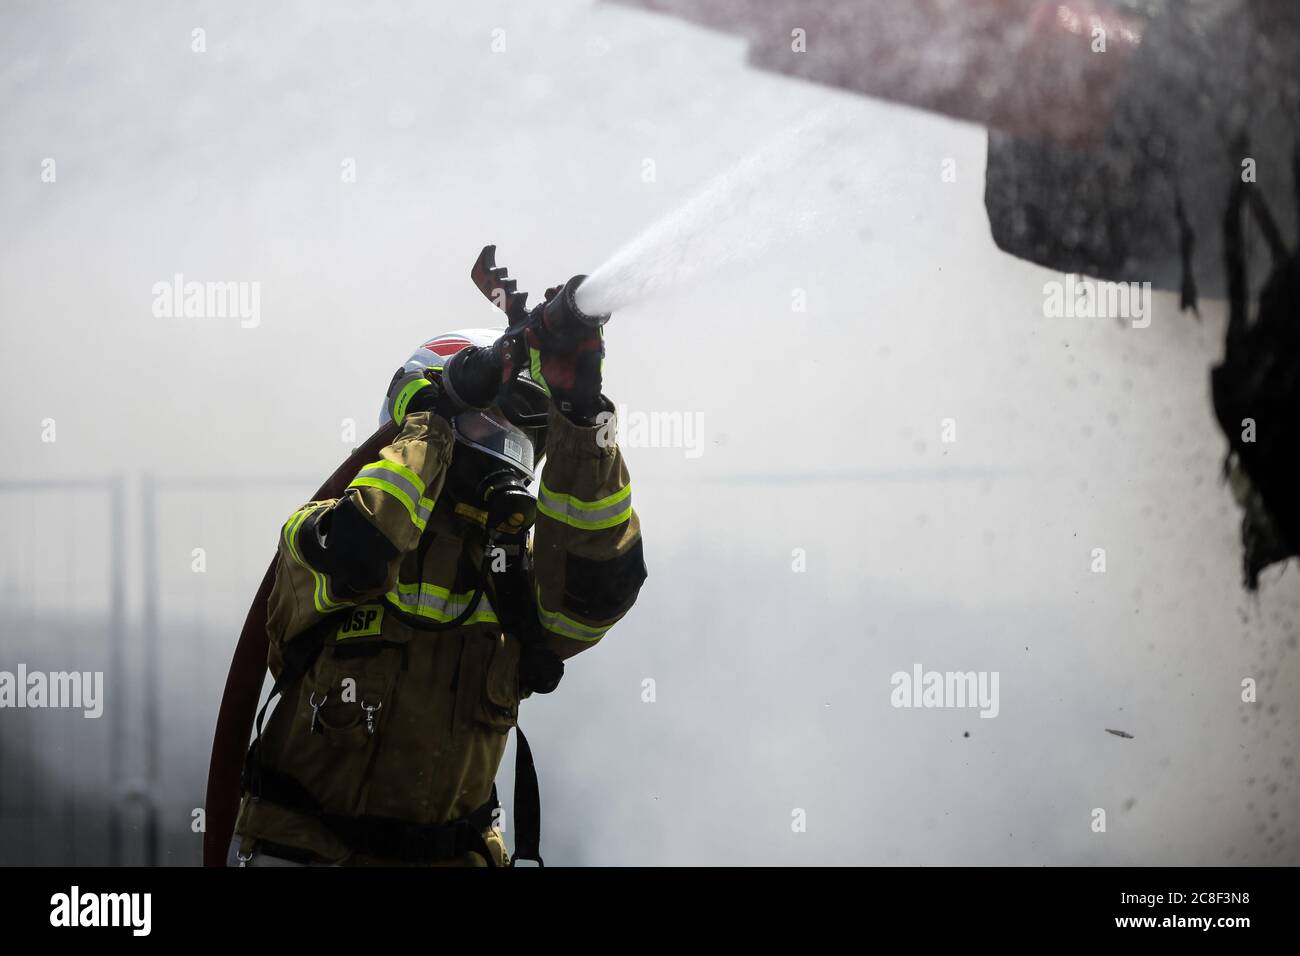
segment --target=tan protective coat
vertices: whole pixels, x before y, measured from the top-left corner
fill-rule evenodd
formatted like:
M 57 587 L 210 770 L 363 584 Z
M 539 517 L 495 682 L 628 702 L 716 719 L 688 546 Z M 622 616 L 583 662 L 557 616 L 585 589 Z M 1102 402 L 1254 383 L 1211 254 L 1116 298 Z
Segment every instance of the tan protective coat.
M 356 609 L 326 637 L 325 647 L 304 679 L 287 687 L 267 722 L 262 745 L 263 764 L 298 780 L 328 812 L 394 818 L 418 824 L 442 823 L 464 816 L 487 801 L 511 729 L 519 720 L 519 641 L 501 633 L 486 595 L 469 624 L 436 633 L 410 625 L 395 609 L 405 599 L 408 612 L 422 580 L 423 596 L 451 619 L 473 589 L 484 531 L 439 496 L 455 443 L 448 422 L 426 411 L 409 415 L 395 441 L 381 451 L 381 458 L 420 477 L 426 501 L 434 503 L 423 541 L 408 504 L 381 487 L 349 487 L 366 517 L 398 549 L 383 588 L 349 601 L 339 599 L 327 576 L 303 562 L 293 536 L 300 511 L 287 522 L 280 541 L 275 583 L 268 606 L 269 669 L 279 675 L 285 643 L 342 606 Z M 615 614 L 600 621 L 583 616 L 567 596 L 582 584 L 566 580 L 571 569 L 618 558 L 639 543 L 639 522 L 624 491 L 630 480 L 618 447 L 600 440 L 614 429 L 577 427 L 552 410 L 538 519 L 532 542 L 534 585 L 550 649 L 565 659 L 593 645 L 632 605 L 640 578 Z M 244 796 L 236 828 L 247 851 L 258 839 L 309 851 L 323 862 L 354 864 L 385 862 L 357 858 L 328 830 L 308 814 Z M 488 845 L 504 855 L 504 846 L 494 833 Z M 338 500 L 309 503 L 305 508 L 331 508 Z M 475 853 L 461 863 L 483 865 Z M 421 569 L 416 545 L 425 551 Z

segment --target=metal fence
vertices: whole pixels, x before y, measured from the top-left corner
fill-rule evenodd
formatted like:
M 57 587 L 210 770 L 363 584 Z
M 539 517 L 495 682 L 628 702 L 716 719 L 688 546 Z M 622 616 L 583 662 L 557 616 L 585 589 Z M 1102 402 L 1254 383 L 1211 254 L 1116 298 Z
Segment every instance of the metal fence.
M 77 480 L 0 481 L 0 518 L 6 530 L 0 554 L 0 590 L 3 594 L 6 622 L 0 636 L 0 668 L 17 678 L 22 669 L 42 673 L 72 671 L 103 674 L 103 717 L 87 718 L 79 709 L 8 707 L 0 711 L 0 863 L 121 863 L 125 856 L 129 713 L 109 702 L 129 699 L 133 692 L 129 678 L 125 597 L 125 494 L 121 477 Z M 14 689 L 25 700 L 26 686 Z
M 202 836 L 195 828 L 195 812 L 203 806 L 212 733 L 230 661 L 245 614 L 275 548 L 281 522 L 310 496 L 319 482 L 287 479 L 146 478 L 141 486 L 141 644 L 146 668 L 141 692 L 145 734 L 141 744 L 144 777 L 155 800 L 155 815 L 145 836 L 147 859 L 158 865 L 184 865 L 200 863 Z
M 0 590 L 5 598 L 7 623 L 0 633 L 0 670 L 103 672 L 104 715 L 96 720 L 71 709 L 0 708 L 0 864 L 190 865 L 200 863 L 202 835 L 199 829 L 212 731 L 229 662 L 248 604 L 273 553 L 281 521 L 310 495 L 316 484 L 306 480 L 159 479 L 147 474 L 140 479 L 133 515 L 122 476 L 78 481 L 0 481 L 0 519 L 7 531 L 0 546 Z

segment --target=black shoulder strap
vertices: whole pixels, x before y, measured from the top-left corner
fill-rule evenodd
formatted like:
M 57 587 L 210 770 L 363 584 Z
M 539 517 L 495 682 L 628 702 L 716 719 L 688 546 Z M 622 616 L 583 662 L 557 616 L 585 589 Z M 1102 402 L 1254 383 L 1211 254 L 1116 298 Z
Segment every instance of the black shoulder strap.
M 515 852 L 511 858 L 511 867 L 521 859 L 534 861 L 540 866 L 545 866 L 540 854 L 540 801 L 539 786 L 531 749 L 520 727 L 516 726 L 516 753 L 514 793 Z
M 536 644 L 545 640 L 545 635 L 539 619 L 532 589 L 528 549 L 524 539 L 506 539 L 497 543 L 505 557 L 505 562 L 498 562 L 489 547 L 487 564 L 493 607 L 504 631 L 525 644 Z
M 493 607 L 504 631 L 525 644 L 539 643 L 545 639 L 531 590 L 526 540 L 521 536 L 505 544 L 506 559 L 504 568 L 491 564 L 490 579 Z M 518 860 L 528 860 L 544 866 L 540 853 L 540 796 L 538 779 L 531 749 L 520 727 L 516 726 L 516 754 L 514 792 L 515 851 L 511 860 L 512 867 Z
M 260 753 L 260 747 L 264 721 L 268 709 L 273 701 L 290 685 L 308 672 L 323 649 L 326 634 L 332 624 L 336 624 L 340 615 L 336 614 L 327 617 L 290 640 L 284 647 L 282 668 L 256 717 L 254 742 L 250 745 L 245 761 L 243 784 L 243 790 L 255 797 L 260 796 L 262 772 Z

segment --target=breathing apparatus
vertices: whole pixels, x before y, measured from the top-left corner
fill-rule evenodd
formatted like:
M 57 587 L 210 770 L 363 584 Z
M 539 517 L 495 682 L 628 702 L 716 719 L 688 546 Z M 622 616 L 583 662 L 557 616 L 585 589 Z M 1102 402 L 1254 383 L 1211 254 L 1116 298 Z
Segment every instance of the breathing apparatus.
M 459 411 L 449 417 L 456 444 L 444 489 L 458 504 L 458 513 L 484 525 L 490 535 L 525 534 L 536 518 L 536 501 L 527 489 L 544 454 L 550 403 L 546 390 L 533 380 L 525 334 L 531 329 L 544 329 L 548 340 L 561 348 L 584 332 L 605 325 L 610 314 L 589 315 L 578 307 L 575 293 L 586 277 L 579 274 L 549 291 L 543 302 L 531 310 L 526 309 L 527 294 L 518 292 L 506 268 L 495 266 L 495 246 L 484 247 L 471 270 L 471 277 L 483 295 L 504 311 L 510 325 L 504 330 L 472 329 L 441 335 L 421 345 L 394 377 L 395 384 L 402 376 L 439 368 L 441 386 Z M 381 424 L 389 419 L 387 404 L 381 416 Z
M 448 416 L 455 441 L 452 460 L 442 490 L 454 503 L 456 515 L 484 527 L 486 538 L 480 583 L 469 606 L 453 621 L 436 628 L 457 626 L 470 617 L 479 601 L 495 553 L 506 554 L 506 572 L 492 574 L 496 589 L 518 590 L 518 582 L 526 579 L 526 537 L 537 517 L 537 500 L 529 489 L 545 451 L 551 399 L 540 383 L 533 380 L 526 335 L 531 330 L 544 330 L 548 341 L 558 346 L 608 322 L 610 314 L 590 315 L 577 308 L 576 291 L 586 277 L 580 274 L 549 290 L 543 302 L 530 310 L 526 308 L 527 294 L 518 292 L 506 269 L 495 265 L 495 246 L 485 246 L 471 269 L 471 278 L 482 294 L 507 315 L 506 330 L 473 329 L 444 334 L 423 344 L 394 376 L 394 385 L 405 376 L 439 370 L 439 383 L 455 411 Z M 390 419 L 387 403 L 381 415 L 381 424 Z
M 493 393 L 471 377 L 467 388 L 463 373 L 467 367 L 478 372 L 484 354 L 498 338 L 493 330 L 472 329 L 443 335 L 424 343 L 394 375 L 389 397 L 408 380 L 422 381 L 428 370 L 438 370 L 439 390 L 447 395 L 444 412 L 454 437 L 452 460 L 444 481 L 443 494 L 454 501 L 457 515 L 484 528 L 492 536 L 525 534 L 535 521 L 536 503 L 529 489 L 545 449 L 548 415 L 546 392 L 523 377 L 513 377 Z M 389 402 L 381 414 L 381 424 L 391 418 Z M 465 358 L 478 359 L 466 364 Z

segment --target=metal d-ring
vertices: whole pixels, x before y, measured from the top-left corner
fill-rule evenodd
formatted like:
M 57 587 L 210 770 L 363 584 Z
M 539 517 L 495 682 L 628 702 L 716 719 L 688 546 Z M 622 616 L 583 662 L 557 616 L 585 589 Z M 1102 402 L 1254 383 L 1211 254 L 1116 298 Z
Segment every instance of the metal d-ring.
M 375 714 L 382 708 L 383 704 L 382 699 L 377 705 L 370 705 L 363 698 L 361 705 L 365 713 L 366 728 L 368 735 L 373 736 L 375 732 L 376 722 Z
M 321 700 L 317 702 L 315 693 L 313 691 L 309 696 L 309 704 L 312 709 L 312 713 L 310 727 L 310 733 L 315 734 L 323 733 L 320 728 L 319 713 L 320 708 L 325 704 L 328 699 L 328 694 L 322 696 Z

